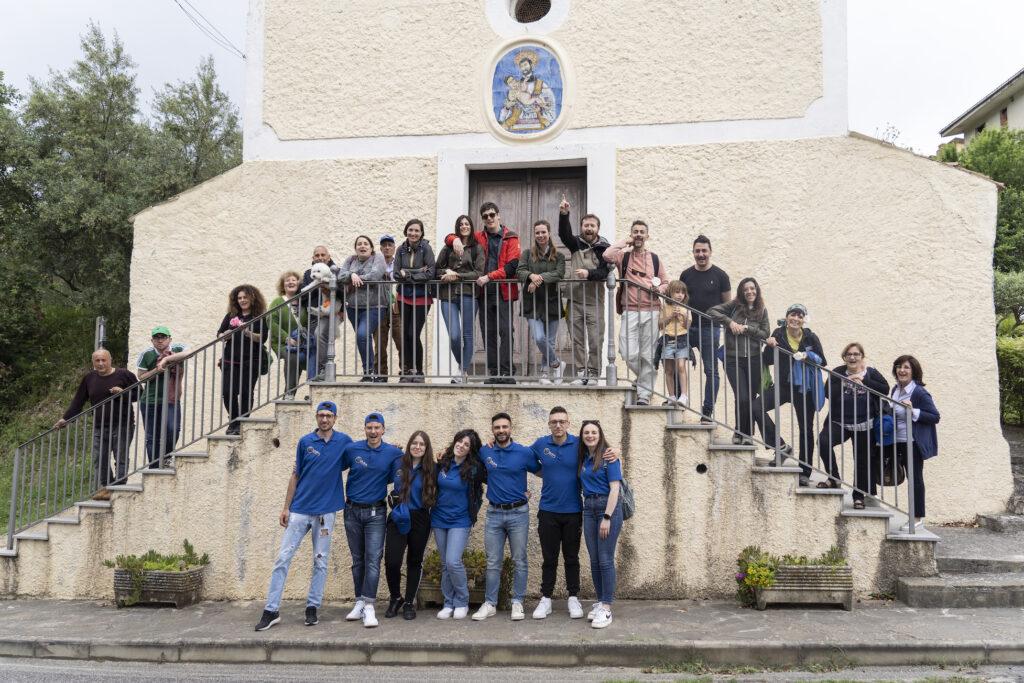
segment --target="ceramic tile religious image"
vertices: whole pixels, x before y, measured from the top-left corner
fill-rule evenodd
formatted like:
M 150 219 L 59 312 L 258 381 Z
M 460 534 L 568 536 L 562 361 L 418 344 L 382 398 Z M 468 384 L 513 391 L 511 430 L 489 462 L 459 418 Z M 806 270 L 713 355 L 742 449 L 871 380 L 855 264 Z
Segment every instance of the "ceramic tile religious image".
M 562 68 L 557 57 L 547 49 L 538 45 L 527 44 L 514 47 L 501 56 L 494 69 L 491 91 L 493 112 L 497 123 L 503 130 L 516 135 L 534 134 L 550 129 L 561 115 L 564 84 Z

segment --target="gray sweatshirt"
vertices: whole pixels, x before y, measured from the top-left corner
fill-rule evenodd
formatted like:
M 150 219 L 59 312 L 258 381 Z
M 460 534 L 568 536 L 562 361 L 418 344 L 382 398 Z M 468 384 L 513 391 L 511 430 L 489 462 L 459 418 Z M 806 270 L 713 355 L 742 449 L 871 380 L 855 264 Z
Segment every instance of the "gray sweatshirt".
M 375 253 L 364 261 L 360 261 L 357 256 L 352 255 L 343 262 L 337 275 L 338 282 L 346 285 L 345 304 L 346 308 L 356 309 L 357 311 L 388 306 L 387 285 L 368 283 L 386 280 L 387 265 L 383 255 L 379 253 Z M 351 287 L 352 275 L 358 275 L 365 283 L 360 287 Z

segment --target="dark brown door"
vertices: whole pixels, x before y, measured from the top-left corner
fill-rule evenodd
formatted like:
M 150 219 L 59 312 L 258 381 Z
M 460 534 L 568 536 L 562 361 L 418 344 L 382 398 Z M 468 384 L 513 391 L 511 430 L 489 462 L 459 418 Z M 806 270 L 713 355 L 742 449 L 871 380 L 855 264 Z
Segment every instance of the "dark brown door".
M 490 201 L 498 205 L 502 224 L 519 235 L 522 249 L 529 249 L 533 243 L 532 225 L 536 220 L 545 219 L 550 223 L 555 241 L 568 260 L 568 254 L 557 235 L 559 207 L 563 193 L 570 204 L 574 233 L 579 233 L 579 217 L 586 213 L 586 167 L 566 167 L 559 168 L 470 171 L 468 214 L 478 230 L 482 228 L 479 209 L 483 202 Z M 527 326 L 519 315 L 516 305 L 514 327 L 514 360 L 519 374 L 535 374 L 537 354 Z M 572 362 L 567 331 L 563 321 L 558 334 L 559 356 L 569 370 Z M 483 343 L 476 343 L 474 358 L 474 374 L 484 373 L 486 356 Z M 482 341 L 478 320 L 475 338 Z

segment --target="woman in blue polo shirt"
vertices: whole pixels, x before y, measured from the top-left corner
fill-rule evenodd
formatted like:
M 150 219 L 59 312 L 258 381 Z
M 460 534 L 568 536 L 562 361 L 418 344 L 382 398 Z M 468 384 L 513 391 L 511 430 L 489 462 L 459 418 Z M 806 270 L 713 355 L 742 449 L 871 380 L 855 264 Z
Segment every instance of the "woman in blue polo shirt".
M 391 501 L 395 507 L 388 519 L 385 541 L 385 574 L 391 597 L 384 617 L 389 618 L 396 616 L 401 607 L 405 620 L 416 618 L 414 601 L 421 577 L 423 556 L 430 534 L 430 509 L 436 501 L 437 493 L 436 465 L 429 436 L 422 430 L 412 433 L 395 476 Z M 401 570 L 403 555 L 406 555 L 406 592 L 403 600 L 401 589 Z
M 594 628 L 604 628 L 612 622 L 611 608 L 616 578 L 614 558 L 617 541 L 623 522 L 619 491 L 622 478 L 621 466 L 618 461 L 610 463 L 603 461 L 603 455 L 608 446 L 600 423 L 595 420 L 583 420 L 578 455 L 578 469 L 584 498 L 583 515 L 583 531 L 590 558 L 592 577 L 598 601 L 588 615 Z
M 482 445 L 479 435 L 472 428 L 457 432 L 450 446 L 443 453 L 437 468 L 437 501 L 431 512 L 430 522 L 433 528 L 442 567 L 441 584 L 444 601 L 443 609 L 436 614 L 439 619 L 464 619 L 468 613 L 469 595 L 467 578 L 462 555 L 482 500 L 482 485 L 486 480 L 486 470 L 476 457 Z

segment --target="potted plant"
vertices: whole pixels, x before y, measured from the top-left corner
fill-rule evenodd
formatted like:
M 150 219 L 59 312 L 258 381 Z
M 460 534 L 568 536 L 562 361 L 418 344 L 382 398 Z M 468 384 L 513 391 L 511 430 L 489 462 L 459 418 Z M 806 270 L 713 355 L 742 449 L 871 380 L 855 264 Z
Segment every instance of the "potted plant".
M 198 602 L 202 587 L 203 569 L 209 562 L 208 554 L 198 556 L 186 538 L 183 543 L 183 553 L 164 555 L 151 550 L 140 556 L 118 556 L 114 561 L 106 560 L 103 565 L 115 569 L 114 576 L 115 602 L 119 608 L 140 603 L 147 604 L 173 603 L 177 608 Z
M 768 604 L 795 603 L 839 603 L 847 610 L 851 610 L 853 605 L 853 592 L 852 569 L 837 546 L 833 545 L 830 549 L 817 558 L 787 555 L 780 557 L 766 553 L 756 546 L 749 546 L 742 551 L 737 560 L 738 570 L 736 577 L 738 585 L 737 597 L 742 604 L 764 610 Z
M 438 551 L 434 550 L 424 558 L 421 582 L 417 594 L 417 608 L 422 609 L 427 603 L 442 605 L 444 600 L 440 585 L 441 577 L 441 564 Z M 471 605 L 484 602 L 486 582 L 486 556 L 483 551 L 466 549 L 463 553 L 463 563 L 466 569 Z M 511 591 L 513 568 L 513 561 L 508 555 L 503 558 L 498 595 L 498 609 L 506 610 L 511 609 Z

